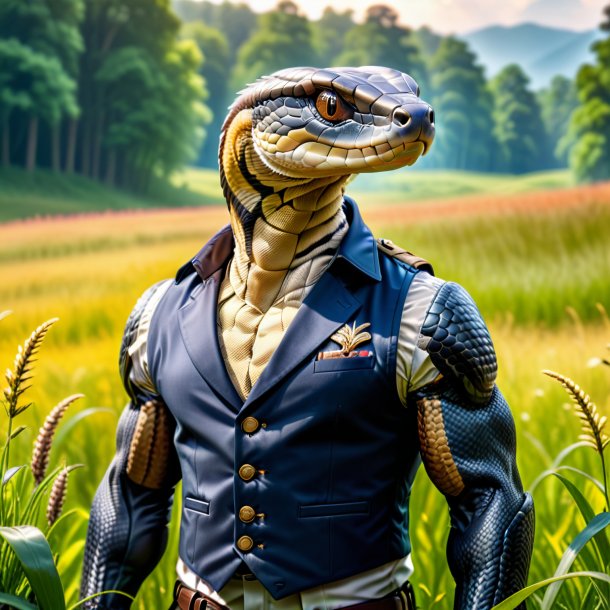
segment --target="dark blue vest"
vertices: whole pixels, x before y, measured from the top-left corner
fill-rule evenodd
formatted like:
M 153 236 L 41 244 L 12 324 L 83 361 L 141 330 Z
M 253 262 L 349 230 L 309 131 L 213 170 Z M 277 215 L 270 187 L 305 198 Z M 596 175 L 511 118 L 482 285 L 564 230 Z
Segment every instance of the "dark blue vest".
M 364 571 L 404 556 L 411 550 L 408 534 L 408 498 L 419 460 L 415 415 L 403 407 L 398 398 L 395 373 L 397 336 L 405 298 L 416 269 L 378 252 L 376 242 L 352 201 L 346 198 L 346 212 L 350 225 L 336 258 L 305 299 L 277 349 L 245 402 L 240 399 L 227 373 L 217 339 L 217 294 L 234 244 L 229 226 L 216 234 L 191 263 L 183 267 L 155 311 L 150 331 L 148 352 L 150 372 L 158 390 L 177 421 L 175 443 L 183 475 L 183 507 L 179 555 L 191 569 L 219 591 L 243 561 L 276 599 Z M 357 349 L 373 353 L 369 356 L 317 360 L 318 352 L 339 349 L 329 337 L 345 324 L 370 322 L 371 341 Z M 252 507 L 257 516 L 252 521 L 239 519 L 241 507 Z M 255 418 L 256 431 L 247 433 L 241 425 L 246 417 Z M 247 535 L 254 543 L 252 550 L 239 550 L 247 544 L 238 540 Z

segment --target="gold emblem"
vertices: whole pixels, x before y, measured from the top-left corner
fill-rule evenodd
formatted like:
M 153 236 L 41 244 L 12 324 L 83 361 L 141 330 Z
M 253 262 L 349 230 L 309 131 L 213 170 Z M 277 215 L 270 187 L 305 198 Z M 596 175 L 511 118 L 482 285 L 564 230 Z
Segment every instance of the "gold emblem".
M 318 359 L 324 359 L 350 357 L 355 357 L 365 355 L 355 351 L 356 347 L 371 340 L 373 336 L 368 332 L 363 332 L 367 328 L 371 326 L 369 322 L 356 327 L 356 321 L 355 320 L 352 327 L 348 323 L 331 336 L 331 339 L 341 346 L 341 350 L 318 353 Z M 367 351 L 366 355 L 370 355 Z

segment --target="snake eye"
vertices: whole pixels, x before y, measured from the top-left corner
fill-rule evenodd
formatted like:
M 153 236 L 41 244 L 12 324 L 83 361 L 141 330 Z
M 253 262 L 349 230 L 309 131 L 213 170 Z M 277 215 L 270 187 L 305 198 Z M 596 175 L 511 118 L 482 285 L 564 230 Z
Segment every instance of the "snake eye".
M 334 122 L 338 122 L 348 118 L 353 114 L 350 108 L 334 91 L 326 90 L 321 91 L 316 100 L 316 108 L 322 117 L 327 120 Z

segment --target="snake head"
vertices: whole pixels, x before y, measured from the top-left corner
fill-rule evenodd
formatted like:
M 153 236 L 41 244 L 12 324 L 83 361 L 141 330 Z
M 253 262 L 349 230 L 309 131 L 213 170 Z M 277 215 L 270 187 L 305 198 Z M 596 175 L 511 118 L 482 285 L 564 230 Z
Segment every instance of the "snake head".
M 419 98 L 419 86 L 408 74 L 384 67 L 369 66 L 365 67 L 340 67 L 321 69 L 307 67 L 286 69 L 260 79 L 240 93 L 225 122 L 223 132 L 236 114 L 245 109 L 252 109 L 252 141 L 258 156 L 274 172 L 293 178 L 336 176 L 393 169 L 412 164 L 431 147 L 434 136 L 434 113 L 430 105 Z

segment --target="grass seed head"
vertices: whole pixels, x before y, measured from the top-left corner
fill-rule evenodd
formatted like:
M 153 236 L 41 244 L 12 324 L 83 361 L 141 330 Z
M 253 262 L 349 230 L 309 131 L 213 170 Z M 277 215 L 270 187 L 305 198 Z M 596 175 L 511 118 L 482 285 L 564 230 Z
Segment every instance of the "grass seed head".
M 46 515 L 49 526 L 53 525 L 61 515 L 65 501 L 67 490 L 68 477 L 70 472 L 75 469 L 82 467 L 82 463 L 68 467 L 65 467 L 60 471 L 53 484 L 50 494 Z
M 31 379 L 30 375 L 35 358 L 44 339 L 50 328 L 59 318 L 52 318 L 37 327 L 23 345 L 18 346 L 17 353 L 15 357 L 13 370 L 6 375 L 8 385 L 4 390 L 7 413 L 12 418 L 27 409 L 31 403 L 24 405 L 18 405 L 19 397 L 30 387 L 26 383 Z
M 41 483 L 45 476 L 47 470 L 52 443 L 55 432 L 68 406 L 78 399 L 83 397 L 83 394 L 73 394 L 56 405 L 49 414 L 40 430 L 37 438 L 34 444 L 31 466 L 32 471 L 37 485 Z
M 602 455 L 605 448 L 610 442 L 610 438 L 605 433 L 606 417 L 600 415 L 595 404 L 587 394 L 570 378 L 550 370 L 544 370 L 543 373 L 548 376 L 559 381 L 573 399 L 576 410 L 576 414 L 580 419 L 583 432 L 578 438 Z
M 51 525 L 59 518 L 64 505 L 67 489 L 68 470 L 65 466 L 58 475 L 53 484 L 50 495 L 46 513 L 48 524 Z

